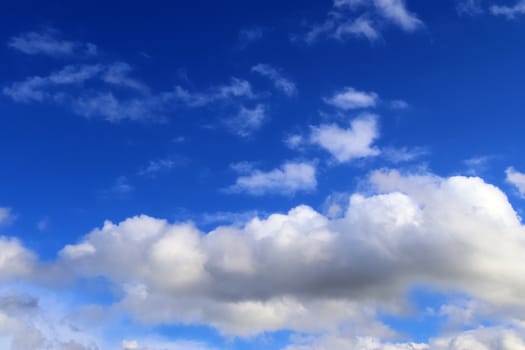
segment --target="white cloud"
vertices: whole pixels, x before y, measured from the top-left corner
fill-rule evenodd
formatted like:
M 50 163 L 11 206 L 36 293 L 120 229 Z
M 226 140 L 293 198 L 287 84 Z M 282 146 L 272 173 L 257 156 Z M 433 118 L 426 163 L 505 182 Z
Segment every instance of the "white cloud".
M 348 129 L 341 128 L 334 124 L 326 124 L 316 127 L 312 127 L 310 138 L 311 142 L 326 150 L 340 163 L 347 162 L 357 159 L 376 156 L 381 153 L 379 149 L 373 146 L 374 141 L 379 137 L 379 133 L 377 129 L 377 117 L 373 115 L 364 115 L 352 121 Z
M 253 108 L 248 108 L 244 106 L 241 106 L 238 112 L 235 116 L 228 118 L 223 121 L 226 127 L 233 133 L 241 137 L 247 137 L 251 136 L 254 132 L 260 129 L 268 119 L 267 112 L 267 107 L 262 104 L 258 104 Z
M 499 15 L 509 18 L 507 19 L 512 19 L 519 15 L 525 14 L 525 0 L 518 0 L 515 4 L 511 6 L 499 5 L 494 5 L 490 7 L 490 12 L 494 15 Z
M 223 226 L 204 234 L 191 224 L 175 224 L 145 216 L 131 218 L 116 225 L 109 222 L 87 235 L 79 244 L 93 246 L 88 254 L 61 254 L 65 268 L 73 269 L 76 276 L 104 276 L 122 288 L 125 295 L 119 305 L 146 322 L 197 323 L 210 324 L 225 333 L 246 335 L 285 328 L 302 331 L 335 329 L 340 323 L 359 319 L 379 305 L 390 305 L 392 311 L 399 307 L 399 301 L 415 286 L 457 291 L 494 305 L 512 305 L 519 316 L 525 309 L 522 296 L 525 291 L 524 268 L 520 262 L 525 251 L 524 229 L 516 213 L 500 190 L 478 178 L 460 177 L 441 178 L 431 174 L 404 175 L 394 171 L 379 171 L 370 175 L 370 186 L 376 194 L 355 194 L 350 196 L 346 213 L 332 220 L 305 206 L 300 206 L 285 214 L 275 214 L 263 219 L 255 218 L 243 226 Z M 277 171 L 253 175 L 243 186 L 247 189 L 274 189 L 281 184 L 289 171 L 284 167 Z
M 31 281 L 59 271 L 61 277 L 72 276 L 84 279 L 104 277 L 118 292 L 115 310 L 125 310 L 142 322 L 176 324 L 206 324 L 218 328 L 223 334 L 250 335 L 282 329 L 334 334 L 342 339 L 328 340 L 321 338 L 293 345 L 299 349 L 347 349 L 369 337 L 373 349 L 411 349 L 406 343 L 386 343 L 380 340 L 391 332 L 374 319 L 378 309 L 395 313 L 407 311 L 400 303 L 416 285 L 443 292 L 453 291 L 495 308 L 512 309 L 511 317 L 522 319 L 525 314 L 525 267 L 521 263 L 525 250 L 525 228 L 503 192 L 479 178 L 458 176 L 444 178 L 431 174 L 403 174 L 396 171 L 381 170 L 371 173 L 365 187 L 368 193 L 356 193 L 347 197 L 349 205 L 341 207 L 342 213 L 329 218 L 304 205 L 298 206 L 287 213 L 252 219 L 243 224 L 216 227 L 209 232 L 203 232 L 191 223 L 172 223 L 146 216 L 133 217 L 116 224 L 109 222 L 91 232 L 77 243 L 65 246 L 56 262 L 47 262 L 35 268 L 36 260 L 19 242 L 7 239 L 1 239 L 0 275 L 4 278 L 21 277 Z M 425 345 L 432 350 L 471 349 L 480 344 L 492 349 L 519 349 L 522 345 L 519 334 L 482 329 L 432 340 Z M 246 182 L 246 189 L 256 188 L 272 190 L 288 180 L 286 173 L 302 176 L 307 172 L 299 164 L 292 172 L 283 167 L 266 173 L 254 170 L 253 179 Z M 356 325 L 358 338 L 337 335 L 341 325 Z
M 420 28 L 423 24 L 421 20 L 407 10 L 404 0 L 374 0 L 373 2 L 378 12 L 386 19 L 397 25 L 407 32 L 411 32 L 416 30 Z
M 51 102 L 67 107 L 77 114 L 88 118 L 99 117 L 111 122 L 118 122 L 124 120 L 140 121 L 151 120 L 162 120 L 164 111 L 173 103 L 174 93 L 170 92 L 152 95 L 145 84 L 129 76 L 132 69 L 127 63 L 117 62 L 112 64 L 68 65 L 57 71 L 45 76 L 33 76 L 3 88 L 2 93 L 17 102 L 29 103 L 34 102 Z M 121 97 L 119 91 L 114 88 L 129 89 L 136 93 L 131 96 Z
M 0 207 L 0 224 L 3 224 L 9 222 L 13 219 L 12 209 L 8 207 Z
M 307 163 L 287 162 L 279 168 L 266 172 L 254 169 L 249 174 L 243 175 L 238 177 L 235 184 L 228 189 L 234 192 L 244 192 L 255 195 L 272 194 L 282 194 L 286 195 L 293 194 L 299 191 L 311 191 L 315 189 L 317 185 L 316 174 L 316 169 L 314 165 Z
M 274 84 L 275 88 L 281 91 L 288 96 L 293 96 L 297 94 L 297 88 L 294 82 L 284 77 L 279 70 L 267 64 L 258 64 L 252 67 L 252 71 L 257 73 L 271 80 Z
M 25 54 L 32 55 L 40 54 L 55 57 L 78 55 L 87 55 L 91 56 L 97 54 L 97 48 L 94 44 L 88 43 L 80 43 L 80 42 L 64 40 L 59 38 L 59 34 L 56 30 L 48 29 L 41 32 L 29 32 L 20 34 L 11 38 L 8 43 L 8 46 Z
M 35 255 L 21 244 L 18 240 L 0 236 L 0 280 L 4 280 L 13 278 L 22 277 L 30 275 L 33 271 L 36 260 Z
M 429 153 L 427 149 L 421 147 L 409 148 L 405 147 L 397 148 L 390 147 L 382 149 L 382 153 L 385 158 L 389 161 L 393 163 L 397 163 L 408 162 L 413 161 L 419 158 L 428 154 Z
M 414 14 L 407 9 L 404 0 L 335 0 L 332 8 L 324 22 L 313 26 L 303 39 L 308 43 L 312 43 L 320 38 L 324 36 L 340 40 L 344 40 L 350 37 L 365 38 L 372 42 L 380 38 L 382 28 L 387 24 L 394 25 L 407 32 L 413 32 L 423 27 L 423 22 Z
M 369 92 L 359 91 L 352 87 L 345 87 L 344 89 L 336 93 L 330 97 L 324 98 L 325 103 L 333 106 L 343 110 L 361 109 L 366 108 L 371 108 L 376 106 L 379 100 L 379 98 L 377 94 L 373 92 Z
M 521 196 L 525 198 L 525 174 L 515 170 L 513 167 L 510 167 L 506 169 L 506 181 L 514 186 L 518 191 L 520 195 Z
M 362 337 L 356 336 L 334 335 L 330 334 L 301 341 L 301 339 L 294 344 L 287 346 L 282 350 L 345 350 L 349 349 L 370 350 L 525 350 L 525 339 L 521 330 L 500 328 L 496 327 L 489 327 L 471 330 L 447 336 L 438 337 L 431 340 L 427 343 L 403 342 L 387 342 L 375 337 Z
M 218 102 L 228 102 L 235 98 L 245 98 L 252 99 L 256 97 L 252 90 L 252 86 L 248 81 L 236 78 L 232 78 L 229 84 L 215 86 L 210 88 L 204 92 L 191 92 L 179 86 L 176 87 L 174 94 L 176 99 L 189 107 L 201 107 Z

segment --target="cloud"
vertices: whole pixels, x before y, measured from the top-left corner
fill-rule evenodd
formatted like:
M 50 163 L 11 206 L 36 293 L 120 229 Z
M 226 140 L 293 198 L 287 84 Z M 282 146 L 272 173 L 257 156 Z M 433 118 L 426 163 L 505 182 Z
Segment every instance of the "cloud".
M 258 104 L 253 108 L 248 108 L 244 106 L 240 106 L 238 113 L 234 116 L 224 120 L 223 122 L 227 128 L 231 132 L 241 137 L 247 137 L 251 136 L 254 132 L 260 129 L 268 119 L 267 112 L 267 107 L 262 104 Z
M 344 110 L 348 110 L 368 108 L 375 107 L 380 99 L 377 94 L 373 92 L 367 92 L 359 91 L 352 87 L 345 87 L 344 89 L 336 93 L 330 97 L 324 98 L 324 102 L 337 108 Z
M 150 161 L 147 166 L 141 169 L 138 173 L 139 176 L 148 176 L 153 177 L 157 175 L 158 173 L 170 170 L 185 163 L 187 161 L 181 157 L 176 158 L 175 156 L 171 158 L 159 159 Z
M 25 54 L 31 55 L 35 55 L 39 54 L 54 57 L 64 57 L 78 55 L 82 55 L 93 56 L 97 54 L 97 47 L 91 43 L 80 43 L 80 42 L 64 40 L 59 38 L 59 32 L 52 29 L 48 29 L 41 32 L 26 32 L 13 37 L 8 42 L 8 46 Z
M 428 150 L 422 147 L 408 148 L 407 147 L 397 148 L 390 147 L 382 149 L 382 153 L 385 158 L 389 161 L 395 164 L 404 162 L 408 162 L 413 161 L 419 158 L 428 154 Z
M 9 279 L 27 276 L 31 274 L 35 268 L 36 258 L 34 254 L 23 246 L 18 240 L 12 238 L 2 237 L 0 235 L 0 281 L 10 280 Z
M 179 86 L 176 87 L 175 92 L 175 98 L 189 107 L 201 107 L 218 102 L 230 102 L 235 98 L 246 98 L 251 99 L 255 98 L 255 94 L 253 93 L 251 85 L 248 81 L 233 77 L 228 84 L 211 87 L 206 92 L 191 92 Z
M 235 184 L 228 189 L 233 192 L 245 192 L 252 195 L 275 194 L 279 194 L 286 195 L 293 194 L 299 191 L 314 191 L 317 185 L 316 174 L 316 167 L 309 163 L 287 162 L 279 168 L 266 172 L 254 169 L 248 174 L 244 175 L 238 177 Z
M 14 217 L 12 211 L 12 209 L 8 207 L 0 207 L 0 224 L 4 224 L 10 222 Z
M 506 169 L 506 181 L 514 186 L 518 191 L 521 197 L 525 198 L 525 174 L 515 170 L 513 167 L 510 167 Z
M 238 39 L 239 47 L 242 49 L 246 48 L 249 45 L 257 41 L 262 39 L 264 35 L 266 30 L 264 28 L 260 27 L 245 27 L 247 28 L 242 28 L 239 32 Z
M 110 122 L 119 122 L 124 120 L 137 121 L 159 121 L 163 119 L 165 110 L 171 107 L 175 97 L 173 92 L 169 92 L 152 95 L 145 84 L 129 76 L 132 70 L 131 66 L 123 62 L 116 62 L 111 64 L 67 65 L 61 69 L 46 76 L 34 76 L 12 84 L 3 88 L 2 92 L 14 101 L 23 103 L 48 102 L 60 105 L 72 110 L 76 114 L 90 118 L 101 118 Z
M 342 41 L 350 37 L 361 38 L 365 38 L 372 42 L 381 38 L 381 30 L 387 23 L 398 27 L 407 32 L 413 32 L 423 27 L 423 22 L 414 14 L 407 10 L 404 0 L 372 0 L 368 1 L 360 0 L 335 0 L 332 8 L 324 22 L 313 26 L 303 39 L 310 44 L 324 36 Z
M 412 174 L 389 170 L 371 172 L 363 192 L 351 193 L 342 214 L 330 218 L 305 205 L 298 206 L 287 212 L 252 218 L 243 224 L 218 226 L 205 233 L 191 223 L 174 223 L 143 215 L 130 218 L 116 224 L 108 221 L 90 232 L 77 243 L 68 245 L 59 253 L 56 261 L 41 263 L 17 241 L 3 238 L 1 242 L 0 277 L 7 278 L 17 276 L 27 281 L 37 281 L 50 272 L 81 279 L 101 278 L 117 290 L 112 309 L 131 313 L 137 320 L 151 324 L 205 324 L 216 328 L 223 334 L 248 336 L 282 329 L 340 336 L 337 332 L 350 324 L 356 333 L 333 342 L 319 338 L 294 345 L 298 349 L 353 348 L 369 336 L 376 349 L 410 348 L 406 343 L 386 343 L 381 339 L 393 334 L 377 320 L 377 312 L 406 313 L 403 301 L 415 287 L 466 296 L 496 309 L 511 309 L 502 323 L 510 325 L 513 317 L 518 320 L 524 316 L 525 270 L 521 263 L 525 248 L 524 226 L 503 192 L 480 178 L 457 176 L 443 178 L 429 173 Z M 471 349 L 480 343 L 493 350 L 498 342 L 521 345 L 519 335 L 504 330 L 480 330 L 458 335 L 450 335 L 428 341 L 428 349 Z M 306 174 L 299 162 L 293 171 L 282 168 L 266 173 L 254 170 L 261 180 L 247 181 L 247 188 L 273 189 L 285 181 L 288 173 Z M 502 349 L 513 349 L 511 344 Z
M 500 15 L 505 17 L 509 19 L 513 19 L 518 15 L 520 15 L 525 14 L 525 0 L 518 0 L 514 5 L 510 6 L 492 5 L 490 8 L 490 12 L 494 15 Z
M 279 90 L 288 96 L 293 96 L 297 94 L 297 90 L 296 86 L 294 82 L 286 78 L 281 74 L 279 70 L 267 64 L 258 64 L 252 67 L 252 71 L 257 73 L 271 80 L 274 84 L 275 88 Z
M 508 329 L 500 327 L 493 327 L 483 328 L 470 330 L 458 333 L 452 335 L 439 337 L 432 339 L 427 343 L 403 342 L 387 342 L 375 337 L 367 337 L 336 335 L 327 335 L 310 339 L 296 341 L 296 343 L 285 347 L 283 350 L 344 350 L 348 349 L 371 350 L 496 350 L 521 350 L 525 349 L 525 339 L 521 330 L 512 328 Z
M 377 125 L 377 116 L 367 114 L 351 121 L 349 128 L 345 129 L 333 124 L 325 124 L 311 128 L 310 142 L 322 148 L 327 151 L 340 163 L 348 162 L 357 159 L 376 156 L 381 153 L 379 149 L 373 146 L 374 141 L 379 137 Z
M 430 174 L 406 174 L 385 170 L 371 173 L 369 180 L 370 194 L 356 193 L 349 196 L 349 204 L 342 216 L 330 219 L 307 206 L 298 206 L 287 213 L 252 219 L 243 226 L 222 226 L 205 233 L 189 223 L 172 223 L 145 216 L 134 217 L 117 224 L 107 222 L 76 244 L 61 251 L 61 264 L 75 275 L 84 278 L 103 276 L 122 289 L 124 295 L 118 304 L 145 322 L 209 324 L 228 334 L 249 335 L 286 328 L 299 331 L 324 331 L 337 329 L 342 322 L 359 322 L 381 305 L 391 310 L 399 309 L 399 302 L 413 287 L 423 285 L 430 289 L 459 292 L 496 306 L 509 305 L 520 316 L 525 310 L 522 296 L 525 292 L 524 269 L 520 262 L 525 251 L 524 228 L 503 192 L 479 178 L 458 176 L 443 178 Z M 282 168 L 268 173 L 256 172 L 240 186 L 245 189 L 259 191 L 274 190 L 289 179 L 288 173 L 305 174 L 306 166 L 297 164 L 293 171 Z M 366 336 L 366 326 L 361 335 Z
M 457 3 L 456 8 L 459 15 L 466 15 L 473 16 L 478 15 L 483 13 L 484 11 L 482 7 L 481 0 L 457 0 Z

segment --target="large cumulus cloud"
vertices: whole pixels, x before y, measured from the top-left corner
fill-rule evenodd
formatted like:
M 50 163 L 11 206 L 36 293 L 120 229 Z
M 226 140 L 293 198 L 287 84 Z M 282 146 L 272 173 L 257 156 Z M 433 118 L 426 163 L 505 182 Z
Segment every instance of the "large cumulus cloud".
M 412 287 L 422 285 L 442 291 L 458 291 L 496 306 L 510 305 L 519 310 L 524 307 L 525 269 L 520 262 L 525 252 L 525 234 L 519 218 L 502 191 L 479 178 L 462 176 L 443 178 L 431 174 L 408 175 L 393 171 L 379 171 L 371 174 L 366 192 L 350 196 L 347 211 L 342 218 L 330 219 L 308 206 L 299 206 L 284 214 L 274 214 L 264 218 L 255 218 L 241 227 L 225 226 L 203 233 L 192 223 L 173 223 L 146 216 L 137 216 L 116 224 L 109 222 L 91 232 L 76 244 L 66 246 L 60 253 L 59 265 L 68 266 L 76 276 L 105 276 L 124 292 L 118 305 L 141 319 L 152 322 L 209 323 L 227 334 L 246 335 L 285 328 L 306 331 L 335 328 L 343 321 L 361 324 L 371 310 L 379 306 L 395 311 L 400 301 Z

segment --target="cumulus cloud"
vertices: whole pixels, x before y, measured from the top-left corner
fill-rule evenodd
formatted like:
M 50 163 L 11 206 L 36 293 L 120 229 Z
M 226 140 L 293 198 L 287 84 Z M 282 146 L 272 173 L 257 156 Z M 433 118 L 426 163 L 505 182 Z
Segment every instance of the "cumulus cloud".
M 385 25 L 390 24 L 398 27 L 407 32 L 413 32 L 424 26 L 423 22 L 406 8 L 406 3 L 402 0 L 373 0 L 369 1 L 357 0 L 335 0 L 332 8 L 324 22 L 313 26 L 303 39 L 308 43 L 312 43 L 322 37 L 327 37 L 339 40 L 344 40 L 350 37 L 359 38 L 365 38 L 371 41 L 375 41 L 380 38 L 382 29 Z
M 13 278 L 29 276 L 33 271 L 35 266 L 36 258 L 34 254 L 23 246 L 18 240 L 12 238 L 0 237 L 0 280 L 7 280 Z
M 134 217 L 117 224 L 106 222 L 102 228 L 94 230 L 76 245 L 72 245 L 62 251 L 61 262 L 79 276 L 104 276 L 123 289 L 124 296 L 119 305 L 133 313 L 138 318 L 148 322 L 197 323 L 210 324 L 225 333 L 246 335 L 285 328 L 306 331 L 334 329 L 342 322 L 359 319 L 380 305 L 394 310 L 413 287 L 423 285 L 443 291 L 461 292 L 492 305 L 513 306 L 517 314 L 524 313 L 525 273 L 521 261 L 525 248 L 524 228 L 504 193 L 479 178 L 458 176 L 443 178 L 430 174 L 414 175 L 385 170 L 372 173 L 369 178 L 370 193 L 352 194 L 344 215 L 331 219 L 306 206 L 299 206 L 284 214 L 273 214 L 265 218 L 255 218 L 242 226 L 220 226 L 206 234 L 190 223 L 172 223 L 145 216 Z M 244 186 L 267 186 L 268 176 L 272 185 L 288 173 L 285 167 L 278 172 L 260 173 L 258 179 Z
M 297 94 L 297 88 L 294 82 L 289 79 L 284 77 L 279 70 L 267 64 L 258 64 L 252 67 L 252 71 L 257 73 L 271 80 L 276 88 L 288 96 L 293 96 Z
M 367 92 L 359 91 L 352 87 L 347 87 L 342 90 L 336 93 L 330 97 L 324 98 L 324 102 L 337 108 L 344 110 L 348 110 L 368 108 L 375 107 L 380 99 L 377 94 L 373 92 Z
M 293 162 L 287 162 L 279 168 L 267 172 L 255 169 L 251 169 L 249 173 L 238 177 L 235 184 L 230 187 L 228 191 L 237 192 L 244 192 L 255 195 L 272 194 L 282 194 L 286 195 L 293 194 L 299 191 L 311 191 L 315 189 L 317 185 L 316 174 L 316 170 L 315 166 L 309 163 Z
M 11 38 L 8 42 L 9 47 L 28 55 L 35 55 L 40 54 L 55 57 L 64 57 L 76 55 L 85 55 L 92 56 L 97 54 L 97 47 L 91 43 L 81 43 L 81 42 L 65 40 L 60 38 L 60 34 L 57 30 L 51 29 L 47 29 L 40 32 L 28 32 L 17 35 Z
M 252 335 L 281 329 L 336 334 L 342 324 L 356 326 L 359 332 L 331 340 L 321 338 L 296 344 L 290 349 L 325 349 L 366 348 L 364 344 L 371 344 L 370 349 L 412 349 L 416 344 L 383 341 L 390 331 L 375 319 L 377 311 L 402 312 L 401 302 L 415 286 L 421 286 L 444 293 L 460 293 L 495 308 L 512 308 L 512 316 L 521 320 L 524 314 L 525 270 L 521 263 L 525 248 L 525 229 L 503 191 L 477 177 L 456 176 L 445 178 L 428 173 L 406 174 L 393 170 L 381 170 L 370 173 L 363 191 L 349 195 L 341 215 L 328 217 L 305 205 L 298 206 L 285 213 L 253 218 L 244 224 L 220 226 L 205 233 L 192 223 L 174 223 L 142 215 L 117 223 L 107 222 L 74 244 L 66 245 L 52 265 L 53 271 L 83 279 L 102 278 L 118 290 L 115 308 L 130 313 L 143 322 L 177 324 L 206 324 L 218 328 L 223 334 Z M 482 343 L 488 349 L 520 349 L 523 341 L 519 333 L 502 329 L 486 332 L 482 329 L 457 335 L 449 335 L 418 345 L 420 349 L 453 350 L 480 348 Z M 29 281 L 47 272 L 51 263 L 42 264 L 35 271 L 36 258 L 17 241 L 5 238 L 0 241 L 0 277 L 21 276 Z M 253 171 L 242 186 L 271 190 L 287 181 L 286 174 L 302 177 L 310 170 L 300 163 L 268 172 Z M 301 178 L 306 183 L 313 181 Z
M 379 136 L 379 132 L 377 126 L 377 117 L 373 115 L 365 115 L 351 121 L 349 128 L 345 129 L 333 124 L 324 124 L 316 127 L 312 127 L 310 138 L 311 143 L 315 144 L 327 151 L 340 163 L 348 162 L 357 159 L 376 156 L 380 154 L 380 150 L 372 145 Z

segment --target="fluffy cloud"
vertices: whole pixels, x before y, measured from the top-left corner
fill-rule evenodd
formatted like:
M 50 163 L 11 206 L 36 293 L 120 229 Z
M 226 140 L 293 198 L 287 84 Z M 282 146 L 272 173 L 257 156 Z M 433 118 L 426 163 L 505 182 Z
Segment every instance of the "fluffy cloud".
M 176 224 L 145 216 L 134 217 L 117 224 L 106 222 L 104 226 L 91 232 L 79 244 L 67 246 L 61 253 L 61 263 L 78 276 L 104 276 L 122 288 L 124 296 L 118 305 L 145 321 L 154 322 L 211 324 L 225 333 L 246 335 L 285 328 L 306 331 L 334 329 L 342 322 L 358 322 L 380 305 L 391 310 L 399 309 L 399 301 L 415 286 L 423 285 L 443 291 L 459 291 L 492 305 L 513 306 L 518 315 L 524 315 L 525 271 L 520 263 L 525 250 L 524 230 L 519 218 L 502 191 L 478 178 L 457 176 L 444 179 L 431 174 L 404 175 L 394 171 L 379 171 L 371 174 L 369 181 L 370 194 L 350 195 L 348 208 L 342 217 L 329 219 L 307 206 L 296 207 L 286 214 L 275 214 L 263 219 L 255 218 L 242 226 L 221 226 L 205 234 L 190 223 Z
M 377 94 L 373 92 L 367 92 L 359 91 L 351 87 L 347 87 L 342 90 L 336 93 L 332 96 L 324 99 L 325 103 L 346 111 L 347 110 L 359 109 L 375 107 L 380 99 Z
M 0 237 L 0 280 L 4 280 L 9 279 L 28 276 L 33 272 L 34 266 L 36 260 L 34 254 L 27 249 L 17 240 L 12 238 Z
M 515 170 L 513 167 L 510 167 L 506 169 L 506 181 L 514 186 L 522 197 L 525 197 L 525 174 Z
M 346 348 L 401 349 L 461 350 L 483 345 L 491 349 L 519 349 L 523 346 L 522 333 L 502 329 L 491 331 L 480 330 L 434 339 L 425 344 L 386 343 L 381 340 L 392 332 L 375 319 L 376 311 L 403 312 L 402 301 L 416 285 L 443 292 L 461 293 L 489 308 L 512 308 L 511 318 L 522 319 L 525 314 L 525 270 L 520 262 L 525 252 L 525 229 L 504 193 L 479 178 L 457 176 L 445 178 L 430 174 L 403 174 L 393 170 L 381 170 L 370 174 L 363 192 L 350 195 L 343 214 L 330 218 L 307 206 L 298 206 L 287 213 L 252 219 L 243 224 L 220 226 L 208 232 L 201 231 L 193 223 L 173 223 L 143 215 L 127 219 L 117 224 L 109 222 L 89 233 L 77 243 L 64 247 L 55 263 L 37 264 L 35 257 L 17 241 L 4 238 L 0 242 L 0 277 L 5 278 L 17 277 L 35 281 L 50 273 L 85 279 L 104 277 L 118 292 L 114 309 L 131 313 L 141 321 L 155 323 L 207 324 L 218 328 L 223 334 L 250 335 L 282 329 L 336 334 L 343 323 L 357 333 L 335 339 L 316 338 L 312 341 L 296 343 L 291 349 L 342 349 Z M 246 182 L 271 189 L 286 182 L 285 173 L 297 173 L 303 176 L 306 172 L 299 162 L 292 172 L 284 166 L 277 172 L 259 173 L 259 179 Z M 439 311 L 448 315 L 459 313 L 448 307 Z
M 310 191 L 315 189 L 317 185 L 316 174 L 316 169 L 314 165 L 307 163 L 288 162 L 279 168 L 265 172 L 260 170 L 252 169 L 246 174 L 239 176 L 235 184 L 229 188 L 230 191 L 237 192 L 244 192 L 255 195 L 270 194 L 284 194 L 286 195 L 295 193 L 299 191 Z
M 271 80 L 276 88 L 288 96 L 293 96 L 297 94 L 297 88 L 294 82 L 283 76 L 280 71 L 273 67 L 267 64 L 259 64 L 252 67 L 252 71 L 257 73 Z
M 310 136 L 310 141 L 329 152 L 337 161 L 341 163 L 350 161 L 361 158 L 376 156 L 380 154 L 379 149 L 373 147 L 373 142 L 378 138 L 379 134 L 377 127 L 377 118 L 373 115 L 364 115 L 352 121 L 348 129 L 341 128 L 334 124 L 325 124 L 317 127 L 313 127 Z
M 82 43 L 74 41 L 70 41 L 59 38 L 59 32 L 52 29 L 48 29 L 41 32 L 29 32 L 20 34 L 11 38 L 8 43 L 8 46 L 25 54 L 32 55 L 40 54 L 55 57 L 60 57 L 78 55 L 87 55 L 92 56 L 97 54 L 97 48 L 94 44 L 88 43 Z

